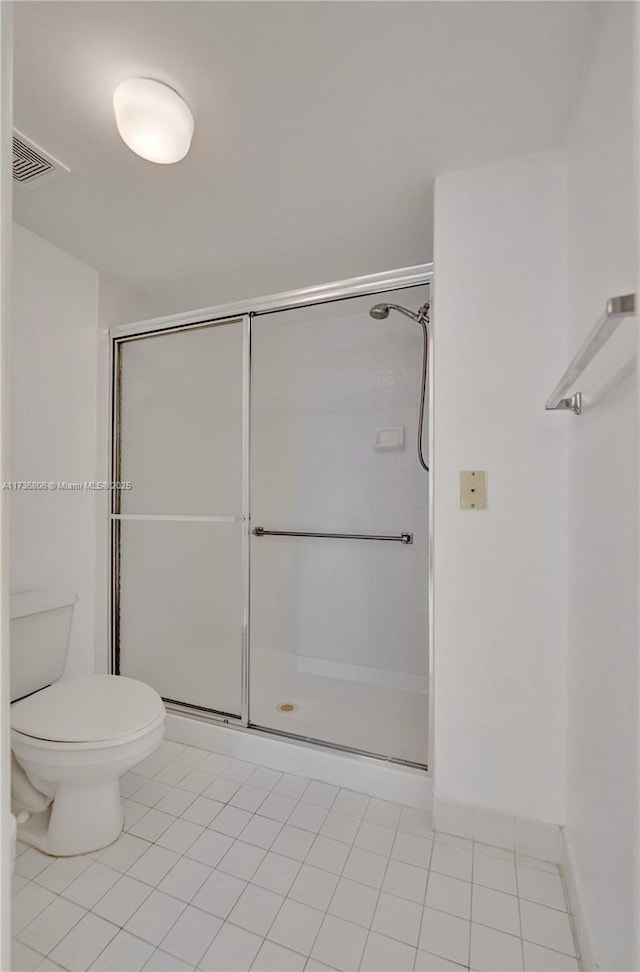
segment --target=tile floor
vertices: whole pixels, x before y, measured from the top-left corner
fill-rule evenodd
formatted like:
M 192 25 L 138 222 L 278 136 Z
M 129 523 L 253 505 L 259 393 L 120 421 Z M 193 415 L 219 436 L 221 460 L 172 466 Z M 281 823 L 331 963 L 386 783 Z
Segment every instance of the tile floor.
M 430 814 L 168 741 L 122 781 L 126 820 L 124 834 L 108 849 L 77 858 L 53 859 L 19 844 L 13 898 L 14 943 L 12 972 L 53 969 L 117 972 L 202 970 L 206 972 L 286 972 L 333 969 L 345 972 L 436 972 L 469 968 L 483 972 L 562 972 L 580 968 L 558 867 L 488 846 L 432 832 Z

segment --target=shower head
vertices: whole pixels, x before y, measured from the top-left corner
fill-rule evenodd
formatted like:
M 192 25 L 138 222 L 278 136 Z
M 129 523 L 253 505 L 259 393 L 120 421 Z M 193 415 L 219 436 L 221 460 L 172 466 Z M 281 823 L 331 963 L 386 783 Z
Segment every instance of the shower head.
M 382 304 L 377 304 L 372 307 L 369 312 L 371 317 L 376 320 L 381 320 L 385 319 L 389 316 L 390 308 L 388 304 L 384 304 L 380 303 Z

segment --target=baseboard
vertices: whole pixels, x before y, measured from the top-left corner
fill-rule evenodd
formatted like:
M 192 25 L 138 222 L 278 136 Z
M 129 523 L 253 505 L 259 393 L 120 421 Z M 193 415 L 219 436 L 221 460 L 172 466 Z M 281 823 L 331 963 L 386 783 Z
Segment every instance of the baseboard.
M 558 864 L 562 863 L 562 828 L 558 825 L 518 816 L 493 809 L 433 796 L 434 829 L 443 832 L 497 846 L 522 854 Z
M 165 738 L 285 772 L 303 776 L 430 812 L 432 808 L 432 780 L 425 771 L 369 757 L 339 752 L 320 746 L 263 734 L 257 731 L 219 725 L 182 715 L 167 714 Z
M 563 827 L 563 840 L 561 870 L 566 893 L 574 925 L 574 930 L 584 972 L 597 972 L 600 968 L 597 959 L 592 935 L 578 880 L 573 850 L 565 829 Z

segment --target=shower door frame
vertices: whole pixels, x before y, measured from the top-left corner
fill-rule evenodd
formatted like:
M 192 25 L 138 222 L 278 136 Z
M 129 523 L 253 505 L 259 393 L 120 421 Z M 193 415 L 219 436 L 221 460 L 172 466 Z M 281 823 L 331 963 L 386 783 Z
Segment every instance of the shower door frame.
M 249 718 L 250 615 L 249 608 L 249 549 L 251 522 L 250 493 L 251 332 L 253 318 L 269 313 L 306 307 L 432 284 L 434 275 L 433 264 L 427 263 L 330 283 L 111 328 L 109 332 L 110 346 L 110 481 L 116 482 L 120 480 L 121 370 L 121 348 L 128 341 L 225 324 L 240 326 L 244 329 L 243 356 L 243 507 L 246 514 L 243 535 L 242 711 L 239 718 L 182 703 L 165 700 L 169 712 L 270 737 L 283 737 L 296 744 L 346 753 L 363 760 L 390 762 L 420 768 L 433 774 L 434 682 L 433 555 L 434 509 L 433 439 L 434 431 L 434 341 L 430 342 L 428 368 L 428 524 L 427 552 L 428 564 L 427 591 L 429 615 L 428 634 L 428 762 L 426 766 L 409 761 L 355 750 L 350 747 L 252 725 Z M 119 675 L 119 595 L 120 513 L 118 492 L 112 489 L 109 517 L 110 582 L 108 619 L 109 671 Z

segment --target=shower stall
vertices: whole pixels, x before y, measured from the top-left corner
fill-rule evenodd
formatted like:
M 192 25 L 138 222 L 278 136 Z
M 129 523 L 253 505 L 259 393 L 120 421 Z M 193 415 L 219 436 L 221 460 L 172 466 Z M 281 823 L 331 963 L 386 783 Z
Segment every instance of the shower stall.
M 112 670 L 150 683 L 176 712 L 422 767 L 427 765 L 430 685 L 431 481 L 416 452 L 423 381 L 423 335 L 418 314 L 395 313 L 394 307 L 426 310 L 432 267 L 422 266 L 182 317 L 118 328 L 113 335 L 113 480 L 131 482 L 131 489 L 114 492 L 112 503 Z M 429 382 L 421 441 L 428 460 Z M 390 303 L 390 313 L 370 312 L 380 302 Z

